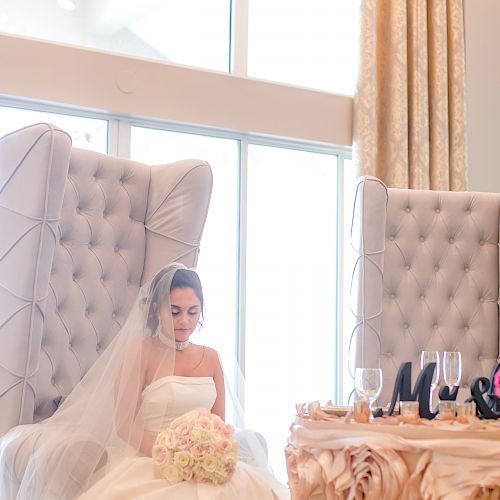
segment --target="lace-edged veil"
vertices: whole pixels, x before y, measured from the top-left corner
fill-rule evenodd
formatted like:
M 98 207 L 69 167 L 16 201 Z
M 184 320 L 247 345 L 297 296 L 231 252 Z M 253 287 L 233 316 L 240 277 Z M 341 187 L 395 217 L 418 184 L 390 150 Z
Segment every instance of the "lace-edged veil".
M 41 423 L 19 426 L 8 432 L 0 441 L 0 466 L 3 472 L 0 478 L 0 498 L 29 500 L 75 498 L 106 473 L 112 465 L 122 458 L 148 452 L 155 438 L 146 431 L 140 412 L 141 394 L 146 384 L 174 373 L 176 349 L 172 320 L 158 322 L 157 309 L 160 305 L 170 312 L 170 288 L 175 272 L 186 267 L 181 264 L 173 263 L 161 269 L 148 284 L 143 285 L 124 325 L 114 339 L 52 416 Z M 241 451 L 243 460 L 265 466 L 266 458 L 265 444 L 253 433 L 243 433 Z M 237 376 L 239 389 L 226 387 L 226 405 L 233 404 L 232 414 L 239 424 L 243 421 L 242 407 L 238 399 L 242 392 L 242 376 Z M 240 373 L 236 365 L 230 369 Z M 153 373 L 151 367 L 157 367 Z

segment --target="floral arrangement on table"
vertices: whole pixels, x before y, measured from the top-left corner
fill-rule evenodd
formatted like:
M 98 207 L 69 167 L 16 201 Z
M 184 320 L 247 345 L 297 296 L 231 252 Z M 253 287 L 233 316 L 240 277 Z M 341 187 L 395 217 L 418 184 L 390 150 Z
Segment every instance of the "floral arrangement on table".
M 189 480 L 217 484 L 221 484 L 229 480 L 235 469 L 237 458 L 237 442 L 232 438 L 233 428 L 229 425 L 225 424 L 221 418 L 205 409 L 195 409 L 183 415 L 172 421 L 168 428 L 158 434 L 152 452 L 155 478 L 165 479 L 171 484 Z

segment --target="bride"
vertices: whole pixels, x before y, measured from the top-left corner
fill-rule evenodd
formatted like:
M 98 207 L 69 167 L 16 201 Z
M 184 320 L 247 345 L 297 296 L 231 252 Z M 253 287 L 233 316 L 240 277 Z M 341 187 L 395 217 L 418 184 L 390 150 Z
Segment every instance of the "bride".
M 143 286 L 123 328 L 52 417 L 42 423 L 15 427 L 0 440 L 0 499 L 39 499 L 120 500 L 133 498 L 190 500 L 205 499 L 248 499 L 271 500 L 289 497 L 288 489 L 274 478 L 267 466 L 265 446 L 258 434 L 246 430 L 234 435 L 240 443 L 239 459 L 233 476 L 222 485 L 184 481 L 172 485 L 162 479 L 154 479 L 152 449 L 156 435 L 177 417 L 195 408 L 204 407 L 225 420 L 225 380 L 217 352 L 207 347 L 191 343 L 189 339 L 203 315 L 203 293 L 198 275 L 180 264 L 174 263 L 160 270 L 150 282 Z

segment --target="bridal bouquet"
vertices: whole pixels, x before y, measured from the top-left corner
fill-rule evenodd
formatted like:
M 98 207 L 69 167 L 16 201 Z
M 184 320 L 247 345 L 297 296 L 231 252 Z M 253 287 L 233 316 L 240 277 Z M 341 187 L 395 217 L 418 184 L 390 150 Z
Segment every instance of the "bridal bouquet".
M 154 444 L 152 453 L 155 478 L 162 478 L 173 484 L 183 481 L 210 482 L 214 484 L 221 484 L 229 480 L 235 469 L 236 461 L 237 443 L 232 437 L 233 429 L 230 425 L 226 425 L 221 418 L 205 409 L 195 409 L 181 416 L 173 421 L 166 430 L 159 433 Z

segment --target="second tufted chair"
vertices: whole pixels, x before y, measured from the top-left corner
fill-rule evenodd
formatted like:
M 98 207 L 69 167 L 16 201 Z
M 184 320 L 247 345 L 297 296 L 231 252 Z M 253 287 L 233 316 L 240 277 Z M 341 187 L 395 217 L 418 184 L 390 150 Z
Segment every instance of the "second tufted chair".
M 412 361 L 414 383 L 419 368 L 420 350 L 457 351 L 462 352 L 462 399 L 466 394 L 471 378 L 478 376 L 488 376 L 499 354 L 499 233 L 500 193 L 448 192 L 399 189 L 388 189 L 378 178 L 362 177 L 357 182 L 352 231 L 353 246 L 358 255 L 351 285 L 351 297 L 356 323 L 351 340 L 350 372 L 356 367 L 381 367 L 383 372 L 383 389 L 378 401 L 382 405 L 390 400 L 396 373 L 402 361 Z
M 15 425 L 40 421 L 50 416 L 92 365 L 123 324 L 140 287 L 162 266 L 172 261 L 179 261 L 190 267 L 195 266 L 211 193 L 212 176 L 209 164 L 198 160 L 186 160 L 167 165 L 151 166 L 70 147 L 72 139 L 63 131 L 49 124 L 37 124 L 0 138 L 0 436 Z

